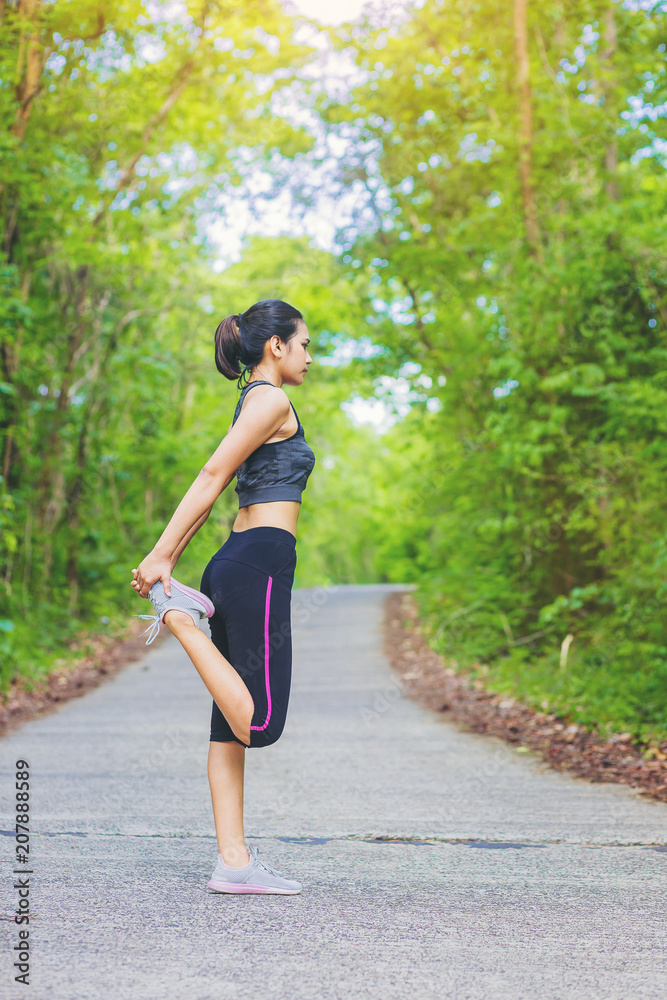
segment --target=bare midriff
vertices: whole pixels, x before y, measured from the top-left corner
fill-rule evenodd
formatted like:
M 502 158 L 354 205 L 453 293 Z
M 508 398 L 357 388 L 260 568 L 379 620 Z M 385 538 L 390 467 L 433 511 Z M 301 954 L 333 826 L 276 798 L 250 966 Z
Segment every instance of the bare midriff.
M 297 501 L 289 501 L 282 500 L 251 504 L 240 509 L 232 527 L 235 532 L 240 532 L 252 528 L 266 525 L 283 528 L 291 532 L 296 539 L 297 535 L 296 526 L 301 504 Z

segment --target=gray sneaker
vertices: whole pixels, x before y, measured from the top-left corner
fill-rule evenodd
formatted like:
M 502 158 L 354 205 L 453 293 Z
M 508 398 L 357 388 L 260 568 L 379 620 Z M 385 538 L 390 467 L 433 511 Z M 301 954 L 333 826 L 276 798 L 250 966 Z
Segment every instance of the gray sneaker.
M 197 626 L 203 618 L 210 617 L 215 613 L 215 609 L 209 598 L 204 594 L 177 581 L 172 576 L 171 581 L 172 598 L 167 597 L 162 582 L 158 581 L 151 586 L 148 596 L 156 611 L 156 615 L 133 615 L 137 617 L 154 623 L 140 635 L 142 636 L 150 631 L 149 637 L 146 641 L 147 645 L 152 643 L 158 635 L 165 614 L 171 610 L 180 610 L 190 615 Z
M 251 860 L 249 864 L 242 868 L 231 868 L 226 865 L 221 855 L 218 855 L 218 862 L 211 879 L 207 884 L 209 889 L 217 892 L 228 893 L 267 894 L 297 894 L 301 892 L 302 887 L 299 882 L 284 878 L 281 873 L 263 861 L 258 856 L 259 852 L 254 848 L 248 848 Z

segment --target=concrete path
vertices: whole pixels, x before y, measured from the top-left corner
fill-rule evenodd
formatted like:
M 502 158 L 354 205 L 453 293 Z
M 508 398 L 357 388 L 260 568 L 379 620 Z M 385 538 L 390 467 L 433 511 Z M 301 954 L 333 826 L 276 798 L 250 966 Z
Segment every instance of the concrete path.
M 234 897 L 212 894 L 205 888 L 217 856 L 205 771 L 210 699 L 178 643 L 170 637 L 105 685 L 0 741 L 2 748 L 3 967 L 0 971 L 0 997 L 30 996 L 34 1000 L 352 1000 L 483 1000 L 656 1000 L 667 996 L 665 942 L 667 935 L 667 808 L 622 786 L 593 784 L 549 769 L 535 753 L 518 751 L 495 738 L 466 734 L 403 697 L 381 650 L 382 603 L 391 586 L 351 586 L 293 592 L 295 671 L 292 705 L 283 737 L 274 747 L 247 752 L 247 838 L 276 867 L 305 884 L 299 897 Z M 12 952 L 20 930 L 13 921 L 19 890 L 12 887 L 14 761 L 22 756 L 31 762 L 32 852 L 29 989 L 13 981 Z

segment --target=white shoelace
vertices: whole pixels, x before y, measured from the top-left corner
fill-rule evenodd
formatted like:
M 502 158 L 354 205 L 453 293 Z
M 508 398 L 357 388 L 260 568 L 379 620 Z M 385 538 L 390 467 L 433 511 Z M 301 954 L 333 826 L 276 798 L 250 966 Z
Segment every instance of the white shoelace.
M 256 863 L 263 868 L 269 873 L 275 876 L 284 877 L 282 872 L 274 868 L 263 860 L 258 856 L 259 852 L 255 849 L 250 849 L 251 855 Z
M 139 637 L 141 637 L 150 631 L 151 633 L 145 644 L 151 644 L 160 632 L 160 620 L 158 615 L 152 615 L 142 614 L 140 615 L 133 615 L 134 617 L 138 617 L 142 619 L 151 621 L 153 624 L 141 633 Z

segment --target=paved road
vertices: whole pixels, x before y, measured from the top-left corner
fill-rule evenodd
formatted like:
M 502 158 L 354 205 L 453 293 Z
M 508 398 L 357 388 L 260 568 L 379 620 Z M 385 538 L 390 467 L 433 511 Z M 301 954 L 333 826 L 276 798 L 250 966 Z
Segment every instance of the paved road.
M 0 997 L 29 996 L 35 1000 L 275 1000 L 405 1000 L 487 1000 L 652 1000 L 667 996 L 665 960 L 666 915 L 667 809 L 622 786 L 597 785 L 550 770 L 533 752 L 521 753 L 497 739 L 465 733 L 406 699 L 381 652 L 380 620 L 387 585 L 294 591 L 295 683 L 287 726 L 279 744 L 248 753 L 247 836 L 272 864 L 305 884 L 297 897 L 227 897 L 205 889 L 217 855 L 205 772 L 209 697 L 176 640 L 169 637 L 107 684 L 2 740 L 2 831 L 12 829 L 13 760 L 25 756 L 31 763 L 33 812 L 30 989 L 14 984 L 9 955 L 19 932 L 12 920 L 17 898 L 10 872 L 15 841 L 2 836 L 4 942 Z

